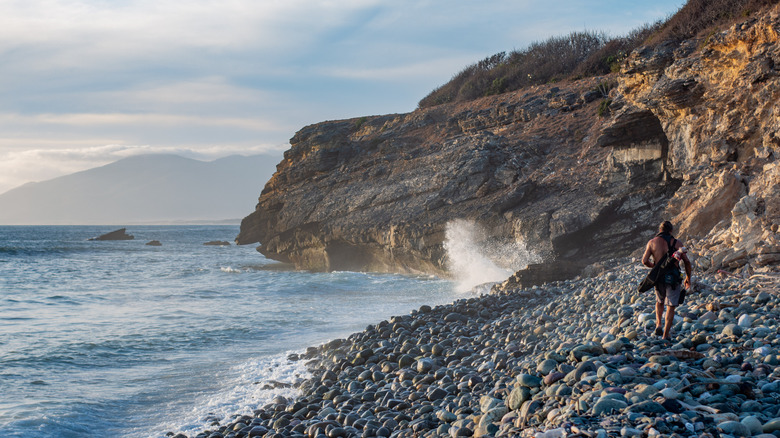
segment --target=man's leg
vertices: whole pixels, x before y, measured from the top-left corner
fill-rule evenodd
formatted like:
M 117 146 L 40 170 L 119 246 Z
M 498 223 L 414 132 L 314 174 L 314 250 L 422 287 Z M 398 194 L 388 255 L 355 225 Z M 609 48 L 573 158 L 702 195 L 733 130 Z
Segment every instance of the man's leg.
M 670 334 L 671 328 L 673 324 L 676 306 L 670 306 L 672 305 L 668 306 L 667 305 L 667 309 L 663 334 L 663 338 L 670 340 Z
M 662 332 L 662 328 L 664 324 L 663 320 L 664 304 L 666 298 L 666 294 L 665 285 L 656 285 L 655 290 L 656 305 L 655 309 L 656 315 L 656 327 L 654 331 L 656 336 L 661 336 Z

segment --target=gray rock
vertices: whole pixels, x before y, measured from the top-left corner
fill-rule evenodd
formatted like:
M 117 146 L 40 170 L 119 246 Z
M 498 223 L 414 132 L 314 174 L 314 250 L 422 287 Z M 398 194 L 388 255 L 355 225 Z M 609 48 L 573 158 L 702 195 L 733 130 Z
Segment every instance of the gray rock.
M 620 432 L 622 437 L 641 437 L 643 433 L 641 430 L 634 428 L 627 427 L 623 427 Z
M 725 433 L 741 437 L 748 437 L 752 435 L 749 428 L 743 424 L 737 421 L 728 421 L 718 424 L 718 428 Z
M 446 410 L 440 410 L 436 412 L 436 418 L 437 418 L 441 421 L 446 423 L 450 423 L 455 421 L 457 420 L 457 416 L 453 413 L 450 412 Z
M 762 425 L 759 419 L 755 416 L 751 416 L 744 417 L 740 422 L 744 425 L 750 430 L 751 435 L 760 435 L 763 431 Z
M 520 408 L 524 402 L 531 398 L 531 392 L 529 388 L 524 386 L 516 386 L 511 392 L 508 397 L 506 401 L 507 407 L 511 410 L 515 410 Z
M 657 415 L 663 414 L 668 411 L 660 404 L 656 402 L 651 400 L 647 400 L 632 405 L 627 409 L 631 412 L 650 414 Z
M 604 397 L 601 397 L 595 404 L 592 409 L 593 415 L 600 416 L 609 414 L 620 411 L 628 406 L 627 403 L 622 401 Z
M 584 361 L 577 366 L 573 373 L 574 380 L 579 381 L 584 373 L 589 372 L 596 372 L 598 368 L 596 366 L 592 361 Z
M 537 387 L 541 387 L 542 379 L 536 376 L 531 375 L 527 374 L 522 374 L 517 377 L 517 383 L 523 386 L 532 388 Z
M 754 301 L 756 304 L 760 304 L 762 305 L 767 303 L 771 300 L 772 296 L 769 293 L 762 291 L 756 295 Z
M 730 323 L 732 324 L 727 324 L 723 329 L 722 334 L 728 336 L 732 336 L 737 337 L 742 336 L 743 331 L 742 327 L 736 324 Z
M 433 388 L 428 394 L 427 399 L 430 401 L 435 401 L 444 399 L 449 393 L 445 390 L 441 388 Z
M 120 228 L 120 229 L 101 235 L 101 236 L 88 239 L 88 240 L 93 241 L 105 241 L 128 240 L 133 240 L 134 236 L 126 233 L 126 228 Z
M 549 373 L 557 368 L 558 364 L 557 360 L 551 359 L 546 359 L 538 364 L 536 370 L 539 373 L 544 376 L 548 375 Z
M 764 433 L 772 433 L 778 431 L 780 431 L 780 418 L 775 418 L 771 420 L 770 420 L 764 424 L 762 428 Z
M 468 321 L 468 317 L 462 314 L 454 312 L 451 313 L 447 314 L 444 318 L 445 323 L 446 322 L 466 322 Z
M 520 418 L 526 419 L 532 415 L 543 406 L 538 400 L 529 400 L 524 402 L 521 408 L 520 413 Z
M 432 360 L 430 359 L 425 358 L 417 361 L 417 365 L 416 368 L 419 373 L 427 373 L 434 369 L 434 364 Z

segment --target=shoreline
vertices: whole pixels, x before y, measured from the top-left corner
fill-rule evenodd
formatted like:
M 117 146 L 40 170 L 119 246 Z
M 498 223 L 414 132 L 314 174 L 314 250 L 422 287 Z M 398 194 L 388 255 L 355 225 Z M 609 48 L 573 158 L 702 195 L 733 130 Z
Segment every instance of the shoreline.
M 300 396 L 290 401 L 279 396 L 250 416 L 234 416 L 197 435 L 167 434 L 176 438 L 265 437 L 445 437 L 468 436 L 522 437 L 692 436 L 762 436 L 768 438 L 780 435 L 780 292 L 777 274 L 753 275 L 752 279 L 718 276 L 695 277 L 695 290 L 678 309 L 671 344 L 651 334 L 655 325 L 653 292 L 637 293 L 636 286 L 646 271 L 634 258 L 610 262 L 612 268 L 594 277 L 556 282 L 503 293 L 483 295 L 436 307 L 424 306 L 408 315 L 391 317 L 345 339 L 333 340 L 290 360 L 305 360 L 313 375 L 300 386 Z

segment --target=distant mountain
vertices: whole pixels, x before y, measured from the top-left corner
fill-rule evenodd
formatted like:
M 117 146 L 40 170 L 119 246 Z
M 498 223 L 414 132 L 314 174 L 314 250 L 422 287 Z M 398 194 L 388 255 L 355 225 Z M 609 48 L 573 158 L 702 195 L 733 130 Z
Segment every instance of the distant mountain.
M 239 219 L 254 209 L 258 194 L 272 175 L 280 158 L 268 155 L 230 156 L 209 162 L 205 162 L 174 155 L 136 155 L 104 166 L 41 182 L 25 184 L 0 195 L 0 224 L 12 225 L 113 224 L 223 222 L 227 219 Z

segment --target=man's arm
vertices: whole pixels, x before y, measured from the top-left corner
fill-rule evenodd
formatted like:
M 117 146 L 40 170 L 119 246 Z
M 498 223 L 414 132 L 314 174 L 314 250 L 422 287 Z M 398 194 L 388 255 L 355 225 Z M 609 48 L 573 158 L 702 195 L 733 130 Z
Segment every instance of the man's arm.
M 650 268 L 653 268 L 655 264 L 654 261 L 651 261 L 650 258 L 652 254 L 652 249 L 651 245 L 652 241 L 649 241 L 647 244 L 646 249 L 642 258 L 642 264 Z
M 684 281 L 684 287 L 689 290 L 691 286 L 692 266 L 690 261 L 686 254 L 683 254 L 682 259 L 684 264 L 686 275 L 686 277 Z

